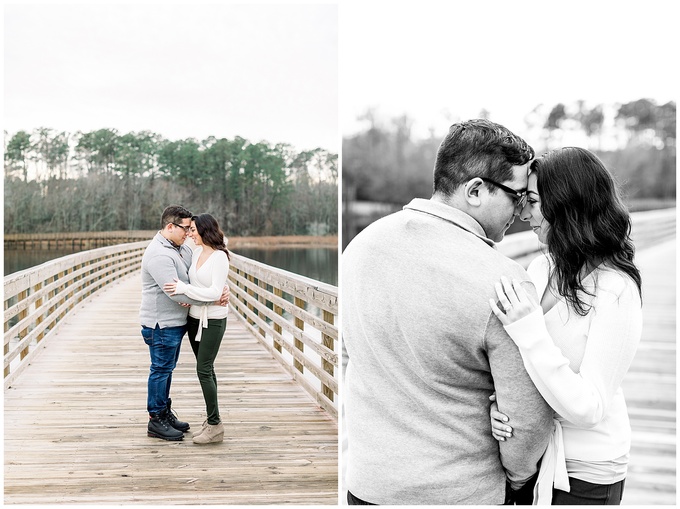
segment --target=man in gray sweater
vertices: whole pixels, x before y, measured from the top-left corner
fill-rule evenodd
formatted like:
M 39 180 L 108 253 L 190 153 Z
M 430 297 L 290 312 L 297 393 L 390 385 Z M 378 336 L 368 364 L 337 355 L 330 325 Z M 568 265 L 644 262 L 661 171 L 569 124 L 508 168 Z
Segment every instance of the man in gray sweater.
M 192 250 L 184 244 L 191 222 L 192 213 L 183 207 L 172 205 L 164 210 L 161 219 L 161 228 L 145 251 L 142 260 L 142 299 L 140 311 L 140 319 L 144 341 L 149 347 L 151 363 L 148 385 L 147 409 L 149 413 L 148 435 L 167 440 L 183 440 L 183 432 L 188 431 L 190 427 L 188 423 L 177 420 L 171 408 L 170 389 L 173 371 L 178 361 L 182 340 L 187 328 L 188 308 L 180 304 L 206 305 L 183 295 L 170 295 L 163 291 L 163 284 L 173 282 L 175 278 L 189 284 L 188 270 L 192 260 Z M 228 301 L 229 290 L 226 286 L 220 304 L 225 306 Z
M 354 238 L 343 253 L 342 274 L 343 339 L 349 358 L 344 396 L 348 448 L 347 471 L 348 503 L 389 505 L 404 504 L 503 504 L 530 486 L 552 430 L 552 412 L 527 376 L 519 351 L 487 305 L 501 276 L 519 279 L 536 300 L 536 292 L 523 268 L 494 249 L 526 202 L 527 166 L 535 153 L 523 140 L 501 126 L 481 119 L 453 125 L 438 150 L 434 173 L 434 193 L 431 199 L 415 199 L 402 210 L 375 222 Z M 495 391 L 499 408 L 512 418 L 513 440 L 497 443 L 490 432 L 489 397 Z

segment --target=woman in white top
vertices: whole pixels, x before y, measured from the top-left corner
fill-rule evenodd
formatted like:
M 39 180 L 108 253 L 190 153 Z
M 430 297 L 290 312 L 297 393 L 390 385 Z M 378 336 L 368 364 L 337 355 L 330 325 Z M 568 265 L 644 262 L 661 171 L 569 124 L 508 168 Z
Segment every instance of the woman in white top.
M 197 361 L 197 373 L 206 405 L 207 418 L 200 430 L 193 435 L 193 443 L 204 444 L 224 441 L 224 428 L 220 417 L 217 396 L 217 379 L 215 374 L 214 365 L 226 327 L 228 307 L 206 304 L 216 301 L 221 294 L 228 278 L 230 256 L 225 244 L 224 235 L 214 217 L 208 213 L 192 217 L 189 235 L 197 246 L 193 254 L 189 275 L 190 285 L 177 280 L 164 286 L 164 290 L 173 294 L 184 294 L 196 300 L 205 301 L 206 305 L 192 305 L 189 312 L 188 323 L 188 333 L 191 346 Z
M 631 227 L 630 216 L 619 196 L 612 176 L 596 156 L 585 149 L 569 147 L 547 153 L 533 162 L 528 180 L 527 203 L 519 217 L 528 221 L 541 242 L 547 245 L 547 253 L 534 260 L 527 268 L 542 302 L 532 302 L 518 283 L 504 278 L 496 286 L 500 305 L 490 300 L 491 307 L 519 349 L 528 373 L 543 397 L 555 411 L 554 432 L 539 471 L 534 503 L 560 505 L 620 505 L 629 457 L 631 431 L 621 383 L 631 364 L 641 337 L 642 322 L 641 301 L 641 276 L 634 262 L 634 247 L 629 236 Z M 501 414 L 493 402 L 491 414 L 493 436 L 500 441 L 512 436 L 512 417 Z

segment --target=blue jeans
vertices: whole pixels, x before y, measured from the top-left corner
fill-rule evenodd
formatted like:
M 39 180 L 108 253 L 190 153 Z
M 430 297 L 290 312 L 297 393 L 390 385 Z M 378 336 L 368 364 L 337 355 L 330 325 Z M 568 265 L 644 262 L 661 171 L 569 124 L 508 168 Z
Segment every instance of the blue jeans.
M 148 384 L 147 411 L 151 414 L 158 414 L 166 408 L 169 397 L 173 371 L 177 363 L 180 352 L 182 339 L 187 329 L 186 325 L 161 329 L 157 324 L 155 329 L 143 326 L 141 331 L 144 341 L 149 347 L 151 363 Z

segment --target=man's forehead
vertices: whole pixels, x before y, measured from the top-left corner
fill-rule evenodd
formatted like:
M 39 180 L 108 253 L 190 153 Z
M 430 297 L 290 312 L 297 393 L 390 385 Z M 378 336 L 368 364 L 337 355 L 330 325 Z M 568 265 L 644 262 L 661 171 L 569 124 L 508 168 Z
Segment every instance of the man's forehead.
M 181 220 L 180 224 L 182 224 L 184 226 L 190 226 L 191 222 L 191 219 L 189 218 L 185 218 Z
M 528 180 L 528 164 L 518 166 L 513 166 L 513 181 L 520 184 L 525 188 L 526 188 Z

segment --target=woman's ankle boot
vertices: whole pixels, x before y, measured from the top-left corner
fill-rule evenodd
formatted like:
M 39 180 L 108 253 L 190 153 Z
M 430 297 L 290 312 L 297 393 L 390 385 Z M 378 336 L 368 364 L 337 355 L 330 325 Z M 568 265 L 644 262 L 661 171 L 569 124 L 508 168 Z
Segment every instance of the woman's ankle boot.
M 214 425 L 207 424 L 203 432 L 199 435 L 193 438 L 193 442 L 197 444 L 203 444 L 214 443 L 223 441 L 224 433 L 224 427 L 222 422 Z
M 194 438 L 202 434 L 206 427 L 207 427 L 208 423 L 207 419 L 206 419 L 201 426 L 201 427 L 197 432 L 193 433 L 192 438 Z

